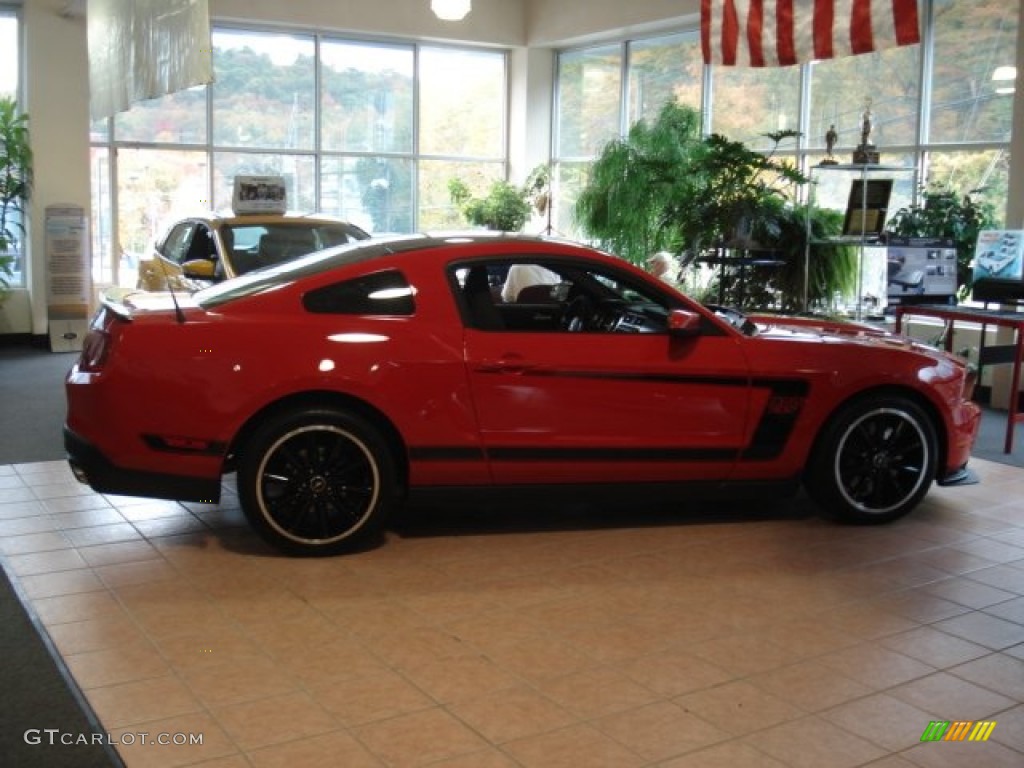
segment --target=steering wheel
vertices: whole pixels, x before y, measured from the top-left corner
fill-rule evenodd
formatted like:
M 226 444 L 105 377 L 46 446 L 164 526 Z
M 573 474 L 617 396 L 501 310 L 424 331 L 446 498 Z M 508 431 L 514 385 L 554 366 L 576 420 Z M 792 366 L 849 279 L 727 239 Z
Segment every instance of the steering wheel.
M 590 299 L 584 295 L 579 295 L 570 302 L 565 311 L 562 318 L 562 327 L 566 330 L 572 332 L 579 332 L 589 330 L 593 314 L 593 305 Z

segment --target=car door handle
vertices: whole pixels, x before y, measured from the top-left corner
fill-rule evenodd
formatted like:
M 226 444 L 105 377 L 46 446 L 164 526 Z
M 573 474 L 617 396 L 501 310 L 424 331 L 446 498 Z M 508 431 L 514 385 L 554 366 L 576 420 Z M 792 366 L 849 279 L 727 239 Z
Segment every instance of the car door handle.
M 476 372 L 483 373 L 521 374 L 537 369 L 536 365 L 528 363 L 517 357 L 507 357 L 496 361 L 486 361 L 479 363 L 476 367 Z

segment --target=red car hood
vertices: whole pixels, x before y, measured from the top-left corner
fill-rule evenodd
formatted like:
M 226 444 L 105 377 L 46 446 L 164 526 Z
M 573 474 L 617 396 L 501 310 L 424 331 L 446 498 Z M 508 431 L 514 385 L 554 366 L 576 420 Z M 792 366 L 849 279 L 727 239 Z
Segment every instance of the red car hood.
M 875 325 L 860 322 L 811 318 L 765 315 L 752 315 L 748 318 L 758 326 L 758 337 L 812 341 L 854 343 L 874 347 L 897 348 L 935 355 L 937 351 L 932 347 L 896 334 Z

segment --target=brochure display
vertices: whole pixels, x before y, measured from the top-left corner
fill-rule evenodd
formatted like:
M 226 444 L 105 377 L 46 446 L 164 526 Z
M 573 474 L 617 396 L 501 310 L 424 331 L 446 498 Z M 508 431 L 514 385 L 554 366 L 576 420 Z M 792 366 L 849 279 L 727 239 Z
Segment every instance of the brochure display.
M 47 273 L 47 299 L 50 346 L 53 352 L 77 351 L 81 349 L 88 328 L 91 288 L 88 253 L 88 229 L 84 209 L 75 205 L 51 205 L 45 209 L 45 250 Z

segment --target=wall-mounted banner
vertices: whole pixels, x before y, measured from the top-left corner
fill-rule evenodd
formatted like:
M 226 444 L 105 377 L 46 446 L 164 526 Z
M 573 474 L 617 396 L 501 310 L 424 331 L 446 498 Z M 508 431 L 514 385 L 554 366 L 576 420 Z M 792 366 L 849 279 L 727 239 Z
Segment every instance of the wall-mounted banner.
M 208 0 L 88 0 L 87 15 L 91 118 L 101 119 L 126 110 L 135 102 L 154 98 L 213 81 L 212 52 Z

